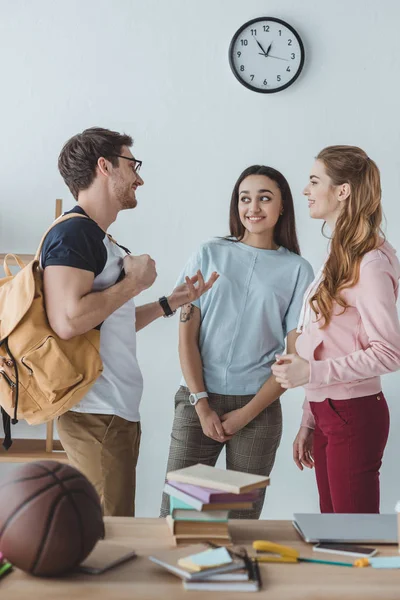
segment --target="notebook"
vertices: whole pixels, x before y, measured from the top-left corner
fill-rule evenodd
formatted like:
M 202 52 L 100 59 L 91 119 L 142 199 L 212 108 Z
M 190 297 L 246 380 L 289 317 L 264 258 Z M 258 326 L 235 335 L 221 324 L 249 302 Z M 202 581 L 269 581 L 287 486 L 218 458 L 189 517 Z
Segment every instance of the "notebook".
M 238 571 L 219 574 L 213 575 L 207 577 L 207 581 L 224 581 L 222 582 L 229 581 L 227 582 L 236 581 L 247 581 L 249 578 L 249 573 L 245 570 L 238 570 Z M 189 581 L 196 581 L 196 579 L 194 578 Z
M 304 540 L 311 543 L 317 542 L 350 543 L 367 543 L 374 544 L 378 543 L 387 544 L 397 544 L 397 514 L 310 514 L 298 513 L 294 514 L 293 525 Z
M 248 565 L 249 571 L 247 575 L 247 580 L 239 579 L 226 581 L 206 578 L 201 580 L 197 579 L 198 573 L 196 573 L 196 579 L 184 580 L 183 585 L 185 590 L 210 591 L 220 591 L 243 592 L 259 591 L 262 586 L 259 568 L 257 561 L 251 561 Z
M 208 550 L 211 546 L 204 544 L 195 544 L 197 545 L 187 546 L 176 549 L 163 550 L 148 557 L 151 561 L 160 566 L 184 580 L 190 580 L 194 578 L 198 580 L 214 575 L 235 571 L 243 570 L 245 567 L 244 561 L 236 558 L 231 563 L 212 568 L 203 570 L 199 572 L 194 572 L 179 566 L 178 563 L 179 559 L 183 558 Z
M 268 487 L 269 483 L 269 477 L 262 476 L 230 470 L 221 469 L 198 463 L 198 464 L 188 467 L 167 473 L 167 479 L 170 481 L 176 481 L 219 490 L 230 492 L 234 494 L 241 494 L 255 489 Z
M 210 548 L 205 551 L 179 559 L 178 562 L 178 566 L 182 567 L 190 571 L 199 571 L 232 563 L 232 558 L 225 547 L 220 547 L 212 549 Z
M 103 540 L 100 540 L 86 559 L 81 564 L 78 568 L 79 571 L 91 574 L 101 574 L 108 570 L 135 558 L 137 556 L 135 551 L 127 547 Z

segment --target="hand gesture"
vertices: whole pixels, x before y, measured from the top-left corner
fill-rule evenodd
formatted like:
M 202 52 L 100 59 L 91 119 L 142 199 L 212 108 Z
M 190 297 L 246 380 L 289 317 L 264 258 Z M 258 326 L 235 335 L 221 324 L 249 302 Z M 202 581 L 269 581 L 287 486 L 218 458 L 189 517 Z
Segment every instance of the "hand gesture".
M 123 264 L 124 270 L 127 277 L 131 278 L 137 288 L 138 288 L 142 291 L 150 287 L 154 282 L 157 276 L 155 262 L 149 255 L 146 254 L 137 256 L 128 255 L 124 257 Z
M 277 382 L 280 383 L 283 388 L 288 389 L 305 385 L 309 382 L 310 376 L 310 363 L 296 354 L 288 354 L 286 355 L 276 355 L 277 360 L 271 367 L 273 375 L 275 376 Z
M 186 304 L 189 304 L 201 297 L 206 292 L 211 289 L 211 288 L 220 275 L 214 272 L 206 283 L 200 270 L 198 270 L 195 276 L 190 278 L 186 275 L 185 279 L 185 283 L 180 285 L 174 289 L 168 299 L 168 303 L 173 311 Z

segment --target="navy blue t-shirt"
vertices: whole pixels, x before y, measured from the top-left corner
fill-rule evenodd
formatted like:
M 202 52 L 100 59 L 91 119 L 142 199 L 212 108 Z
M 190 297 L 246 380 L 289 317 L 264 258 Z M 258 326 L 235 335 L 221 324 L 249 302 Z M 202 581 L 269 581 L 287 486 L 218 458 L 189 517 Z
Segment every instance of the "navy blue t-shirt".
M 101 325 L 100 334 L 100 353 L 103 363 L 103 372 L 84 398 L 72 410 L 85 413 L 117 415 L 127 420 L 136 422 L 140 420 L 139 409 L 143 386 L 143 381 L 136 355 L 135 304 L 132 298 L 106 318 Z M 41 265 L 43 269 L 52 266 L 65 266 L 90 271 L 95 275 L 91 292 L 100 292 L 116 284 L 123 276 L 123 260 L 129 250 L 115 243 L 92 219 L 75 217 L 55 225 L 46 236 L 41 253 Z M 78 204 L 70 212 L 87 215 Z

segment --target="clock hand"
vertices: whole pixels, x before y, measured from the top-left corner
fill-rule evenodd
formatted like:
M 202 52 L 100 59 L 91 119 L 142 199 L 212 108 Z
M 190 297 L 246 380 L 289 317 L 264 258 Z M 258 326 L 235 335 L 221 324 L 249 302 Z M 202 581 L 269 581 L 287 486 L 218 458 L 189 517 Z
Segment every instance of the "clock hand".
M 267 54 L 261 44 L 258 40 L 254 38 L 256 42 L 262 51 L 264 56 L 267 56 Z
M 272 41 L 268 48 L 266 53 L 266 57 L 268 57 L 270 51 L 272 46 Z
M 282 57 L 277 57 L 272 55 L 268 55 L 268 57 L 280 60 L 289 61 L 289 59 L 281 58 Z

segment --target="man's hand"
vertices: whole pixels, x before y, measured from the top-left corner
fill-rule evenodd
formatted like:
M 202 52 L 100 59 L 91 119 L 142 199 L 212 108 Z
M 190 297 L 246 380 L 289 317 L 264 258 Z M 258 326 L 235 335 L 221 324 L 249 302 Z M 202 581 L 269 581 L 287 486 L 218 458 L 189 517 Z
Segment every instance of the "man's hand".
M 224 414 L 221 418 L 222 424 L 225 434 L 225 435 L 232 436 L 248 424 L 248 420 L 245 415 L 243 409 L 237 409 Z
M 142 291 L 149 288 L 154 282 L 157 276 L 155 262 L 149 255 L 145 254 L 144 255 L 136 256 L 129 255 L 124 258 L 123 265 L 126 277 L 131 279 L 135 287 L 139 288 Z
M 197 412 L 203 432 L 206 436 L 217 441 L 222 443 L 231 438 L 225 433 L 219 417 L 215 411 L 209 406 L 208 401 L 206 406 L 203 404 L 201 408 L 197 408 Z
M 294 461 L 300 470 L 303 470 L 303 465 L 308 468 L 312 469 L 314 467 L 313 450 L 313 442 L 314 430 L 304 426 L 301 426 L 297 435 L 293 443 L 293 457 Z
M 276 355 L 277 360 L 271 367 L 273 375 L 275 376 L 276 380 L 284 389 L 288 389 L 304 385 L 308 383 L 310 378 L 310 366 L 308 361 L 295 354 L 288 354 L 286 355 Z
M 206 292 L 211 288 L 220 275 L 214 272 L 206 283 L 200 270 L 199 269 L 194 277 L 185 277 L 185 283 L 175 288 L 168 298 L 168 302 L 172 310 L 175 310 L 184 305 L 189 304 L 201 297 Z

